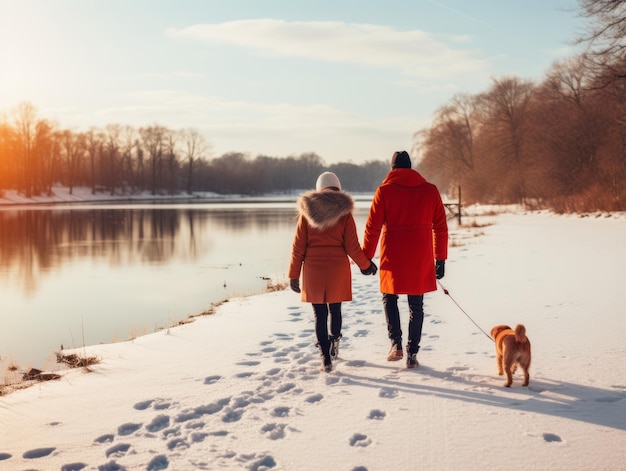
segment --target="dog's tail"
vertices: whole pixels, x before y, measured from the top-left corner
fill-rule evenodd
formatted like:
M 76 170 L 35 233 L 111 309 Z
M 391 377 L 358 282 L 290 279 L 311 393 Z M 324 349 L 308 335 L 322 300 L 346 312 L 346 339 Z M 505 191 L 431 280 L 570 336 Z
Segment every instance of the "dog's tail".
M 529 342 L 527 337 L 526 336 L 526 330 L 524 325 L 522 324 L 518 324 L 515 328 L 515 338 L 517 342 L 522 344 L 527 343 Z

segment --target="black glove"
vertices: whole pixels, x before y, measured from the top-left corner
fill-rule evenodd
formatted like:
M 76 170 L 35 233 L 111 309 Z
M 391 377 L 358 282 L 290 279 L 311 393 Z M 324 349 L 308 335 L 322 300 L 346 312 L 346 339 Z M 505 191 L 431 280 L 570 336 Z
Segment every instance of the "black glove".
M 366 269 L 361 269 L 361 273 L 364 275 L 375 275 L 377 272 L 377 267 L 370 259 L 370 266 Z
M 438 280 L 444 277 L 445 271 L 445 260 L 436 260 L 435 268 L 436 274 L 436 279 Z
M 299 279 L 290 279 L 290 286 L 291 288 L 294 292 L 299 293 L 301 292 L 300 286 Z

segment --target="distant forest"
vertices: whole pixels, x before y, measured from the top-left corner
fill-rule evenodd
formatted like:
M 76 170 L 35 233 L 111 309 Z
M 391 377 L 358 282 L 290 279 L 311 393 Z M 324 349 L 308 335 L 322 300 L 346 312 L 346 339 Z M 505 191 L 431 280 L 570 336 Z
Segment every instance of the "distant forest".
M 58 129 L 50 121 L 37 118 L 37 110 L 31 103 L 22 103 L 13 111 L 14 123 L 0 123 L 0 191 L 14 189 L 28 197 L 51 194 L 54 185 L 68 186 L 71 194 L 75 187 L 90 187 L 93 194 L 106 192 L 112 195 L 131 194 L 148 191 L 155 195 L 206 192 L 225 194 L 257 195 L 271 193 L 280 193 L 313 188 L 320 173 L 328 170 L 338 174 L 346 191 L 372 192 L 389 171 L 389 161 L 375 161 L 362 164 L 340 163 L 327 166 L 319 155 L 312 153 L 283 158 L 260 155 L 253 159 L 243 153 L 231 152 L 215 158 L 209 158 L 210 144 L 196 129 L 174 130 L 158 125 L 137 129 L 127 125 L 111 124 L 102 129 L 93 128 L 86 132 Z
M 588 19 L 588 30 L 576 41 L 586 45 L 585 53 L 554 64 L 539 83 L 515 77 L 494 78 L 488 90 L 475 95 L 458 94 L 436 111 L 430 127 L 416 132 L 411 153 L 417 170 L 438 186 L 441 192 L 454 196 L 458 187 L 462 188 L 463 203 L 516 203 L 537 208 L 549 208 L 558 212 L 626 211 L 626 0 L 579 0 L 580 14 Z M 314 153 L 285 157 L 259 155 L 254 158 L 235 151 L 210 159 L 210 143 L 195 129 L 172 130 L 157 124 L 138 129 L 118 124 L 77 132 L 61 128 L 51 121 L 39 118 L 35 105 L 22 103 L 0 122 L 0 193 L 12 188 L 27 196 L 50 194 L 54 185 L 90 187 L 93 193 L 125 194 L 147 191 L 157 194 L 208 192 L 252 195 L 310 189 L 320 173 L 328 170 L 338 174 L 346 190 L 352 192 L 372 192 L 389 171 L 389 160 L 326 165 L 321 157 Z

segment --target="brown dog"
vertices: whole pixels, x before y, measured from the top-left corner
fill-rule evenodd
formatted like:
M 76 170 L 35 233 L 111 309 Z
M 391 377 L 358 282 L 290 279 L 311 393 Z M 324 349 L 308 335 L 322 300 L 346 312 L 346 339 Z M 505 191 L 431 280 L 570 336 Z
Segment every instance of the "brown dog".
M 518 324 L 513 331 L 508 325 L 499 325 L 492 328 L 491 335 L 495 342 L 498 372 L 498 375 L 502 375 L 506 372 L 507 380 L 504 387 L 510 387 L 512 383 L 512 376 L 515 371 L 518 363 L 522 369 L 524 374 L 524 379 L 523 386 L 528 386 L 529 382 L 529 369 L 531 361 L 531 346 L 526 334 L 526 330 L 524 325 Z

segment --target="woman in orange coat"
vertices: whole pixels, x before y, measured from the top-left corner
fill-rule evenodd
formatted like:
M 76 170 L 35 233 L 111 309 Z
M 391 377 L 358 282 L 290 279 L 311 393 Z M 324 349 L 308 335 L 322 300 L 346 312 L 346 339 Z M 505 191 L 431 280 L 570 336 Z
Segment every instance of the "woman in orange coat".
M 298 201 L 299 219 L 293 243 L 289 274 L 291 289 L 301 295 L 301 301 L 312 303 L 315 316 L 315 331 L 323 362 L 322 371 L 332 371 L 332 360 L 337 354 L 342 325 L 341 302 L 352 300 L 351 270 L 348 256 L 358 265 L 364 275 L 374 275 L 378 269 L 364 254 L 359 244 L 355 222 L 353 217 L 354 201 L 349 195 L 341 191 L 340 181 L 334 173 L 325 172 L 317 178 L 316 189 L 303 194 Z M 301 290 L 299 280 L 301 271 L 303 281 Z M 328 319 L 330 311 L 330 337 L 328 330 Z
M 380 237 L 380 289 L 383 294 L 383 305 L 387 321 L 388 333 L 392 346 L 387 359 L 391 361 L 399 360 L 403 357 L 402 344 L 402 333 L 397 302 L 400 294 L 407 294 L 410 314 L 408 330 L 407 356 L 407 367 L 414 368 L 418 366 L 417 358 L 423 322 L 423 294 L 437 289 L 436 280 L 443 277 L 448 245 L 448 231 L 445 210 L 437 187 L 428 182 L 417 172 L 411 169 L 410 157 L 406 151 L 394 153 L 391 163 L 392 169 L 375 192 L 365 229 L 363 250 L 368 258 L 373 258 Z

